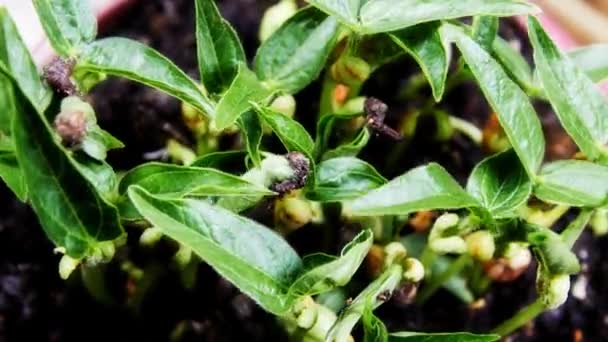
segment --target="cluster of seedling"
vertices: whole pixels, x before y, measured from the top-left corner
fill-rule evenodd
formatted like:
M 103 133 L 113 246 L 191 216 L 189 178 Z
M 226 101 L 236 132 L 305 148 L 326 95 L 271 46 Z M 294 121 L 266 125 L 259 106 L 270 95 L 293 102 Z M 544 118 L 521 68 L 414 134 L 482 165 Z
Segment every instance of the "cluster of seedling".
M 495 341 L 546 310 L 558 307 L 568 298 L 570 275 L 578 273 L 581 265 L 570 249 L 589 222 L 598 235 L 608 231 L 608 105 L 593 83 L 607 77 L 608 70 L 595 55 L 603 47 L 590 47 L 568 57 L 557 48 L 534 16 L 539 9 L 524 0 L 309 0 L 310 6 L 298 10 L 294 0 L 283 0 L 269 9 L 260 26 L 262 43 L 252 64 L 248 63 L 236 33 L 221 16 L 213 0 L 196 0 L 196 34 L 201 82 L 192 79 L 152 48 L 125 38 L 96 39 L 96 20 L 84 0 L 33 0 L 40 20 L 58 57 L 45 67 L 42 79 L 5 9 L 0 9 L 0 157 L 0 176 L 19 199 L 30 204 L 62 257 L 59 268 L 64 279 L 80 266 L 83 275 L 115 257 L 115 250 L 124 246 L 126 233 L 144 229 L 139 242 L 149 247 L 165 235 L 179 246 L 175 259 L 187 273 L 204 261 L 270 313 L 277 315 L 290 337 L 309 341 L 352 341 L 352 329 L 361 321 L 365 341 Z M 122 143 L 97 125 L 94 109 L 86 101 L 86 93 L 108 75 L 123 77 L 158 89 L 182 101 L 184 121 L 198 139 L 195 147 L 168 141 L 167 152 L 175 163 L 148 162 L 118 176 L 105 159 L 108 150 L 122 147 Z M 482 295 L 493 281 L 513 281 L 529 266 L 533 254 L 538 263 L 538 300 L 487 335 L 391 332 L 372 312 L 405 284 L 421 284 L 415 300 L 421 303 L 443 286 L 467 303 Z M 419 166 L 390 181 L 357 156 L 374 133 L 399 141 L 412 135 L 418 115 L 431 115 L 436 119 L 438 137 L 448 141 L 456 130 L 476 143 L 485 142 L 497 151 L 476 166 L 464 188 L 438 163 Z M 362 86 L 380 66 L 410 56 L 420 65 L 421 74 L 411 79 L 410 88 L 420 87 L 426 78 L 433 96 L 397 130 L 384 123 L 387 107 L 381 100 L 361 95 Z M 359 224 L 363 229 L 336 257 L 318 254 L 301 258 L 282 237 L 309 224 L 323 224 L 337 208 L 339 220 Z M 440 109 L 443 94 L 467 79 L 477 82 L 501 126 L 488 138 L 473 125 Z M 530 99 L 549 101 L 563 126 L 581 150 L 576 159 L 543 163 L 546 146 L 540 122 Z M 497 35 L 500 17 L 528 14 L 528 33 L 534 49 L 535 72 L 515 48 Z M 319 77 L 322 83 L 315 139 L 293 118 L 296 104 L 293 96 Z M 365 259 L 372 281 L 354 298 L 336 303 L 327 298 L 347 284 Z M 268 199 L 274 201 L 275 227 L 264 227 L 243 215 L 247 210 Z M 243 150 L 217 151 L 217 138 L 227 132 L 240 134 Z M 287 154 L 264 151 L 262 138 L 274 133 L 286 148 Z M 559 234 L 550 229 L 568 211 L 577 217 Z M 233 174 L 221 170 L 228 160 L 242 163 L 245 173 Z M 407 224 L 428 233 L 401 235 L 400 228 Z M 471 26 L 456 19 L 473 16 Z M 124 270 L 135 274 L 134 266 L 124 262 Z M 578 60 L 594 61 L 594 66 L 578 64 Z M 453 286 L 456 279 L 471 286 Z M 338 144 L 333 133 L 342 130 Z

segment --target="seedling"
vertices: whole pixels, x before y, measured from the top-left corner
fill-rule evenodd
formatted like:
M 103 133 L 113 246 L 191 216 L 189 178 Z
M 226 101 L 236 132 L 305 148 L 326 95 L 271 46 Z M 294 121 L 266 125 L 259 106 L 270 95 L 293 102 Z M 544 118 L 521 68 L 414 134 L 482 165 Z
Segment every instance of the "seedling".
M 590 220 L 596 233 L 607 232 L 608 174 L 608 104 L 593 82 L 608 77 L 606 65 L 590 68 L 578 62 L 606 63 L 592 53 L 600 46 L 567 56 L 556 47 L 534 16 L 540 10 L 524 0 L 453 0 L 399 1 L 309 0 L 309 6 L 298 10 L 294 0 L 283 0 L 267 12 L 260 32 L 262 43 L 252 64 L 246 58 L 238 36 L 211 0 L 195 0 L 197 46 L 200 81 L 191 78 L 161 54 L 140 43 L 124 38 L 96 39 L 96 20 L 84 1 L 33 0 L 41 22 L 58 57 L 39 74 L 5 9 L 0 9 L 0 75 L 2 104 L 0 176 L 20 200 L 30 203 L 49 238 L 64 255 L 58 268 L 65 279 L 79 267 L 90 270 L 117 257 L 115 251 L 124 247 L 127 234 L 141 234 L 139 248 L 153 248 L 164 237 L 176 244 L 174 261 L 189 280 L 199 261 L 210 265 L 265 310 L 277 316 L 292 338 L 313 341 L 351 341 L 354 326 L 362 323 L 365 341 L 494 341 L 509 334 L 545 310 L 559 307 L 567 299 L 571 275 L 580 271 L 580 264 L 570 249 Z M 469 289 L 455 294 L 468 303 L 485 292 L 492 281 L 513 281 L 530 265 L 530 250 L 538 262 L 538 300 L 487 335 L 456 333 L 389 332 L 373 312 L 403 286 L 421 286 L 415 300 L 421 304 L 457 276 L 472 284 L 480 273 L 487 284 L 474 294 Z M 156 162 L 144 163 L 118 177 L 106 160 L 107 151 L 123 145 L 97 125 L 94 110 L 86 101 L 86 93 L 110 74 L 156 88 L 182 101 L 184 118 L 197 140 L 196 147 L 168 141 L 168 154 L 183 165 Z M 391 144 L 404 144 L 416 131 L 418 118 L 429 115 L 437 122 L 436 140 L 448 141 L 459 132 L 479 146 L 484 139 L 495 151 L 474 168 L 464 188 L 438 163 L 423 164 L 389 181 L 373 165 L 356 157 L 374 135 L 386 136 Z M 408 100 L 420 104 L 400 128 L 385 119 L 390 108 L 379 98 L 368 97 L 362 87 L 382 65 L 411 57 L 421 69 L 403 91 Z M 364 228 L 336 257 L 317 255 L 302 258 L 282 236 L 313 224 L 336 230 L 336 220 Z M 495 126 L 483 131 L 442 107 L 443 96 L 467 80 L 476 82 L 495 114 Z M 546 162 L 543 129 L 530 99 L 550 102 L 563 126 L 581 150 L 577 159 Z M 522 55 L 498 35 L 499 17 L 528 16 L 528 30 L 536 67 L 534 74 Z M 296 102 L 293 96 L 319 78 L 322 82 L 315 138 L 294 117 Z M 319 296 L 348 284 L 366 257 L 372 267 L 366 286 L 337 309 L 323 305 Z M 248 217 L 249 210 L 264 203 L 274 205 L 275 227 L 266 227 Z M 242 142 L 240 151 L 218 151 L 217 139 L 227 132 L 239 134 Z M 560 235 L 551 226 L 568 211 L 578 215 Z M 238 160 L 247 167 L 240 173 L 228 173 L 222 166 L 225 160 Z M 129 260 L 118 260 L 134 280 L 146 275 Z M 285 150 L 270 150 L 263 142 L 268 134 L 277 136 Z M 413 235 L 424 234 L 421 254 L 408 249 Z M 403 229 L 409 217 L 415 220 L 415 234 Z M 538 202 L 556 206 L 551 210 L 539 209 Z M 472 26 L 458 19 L 473 17 Z

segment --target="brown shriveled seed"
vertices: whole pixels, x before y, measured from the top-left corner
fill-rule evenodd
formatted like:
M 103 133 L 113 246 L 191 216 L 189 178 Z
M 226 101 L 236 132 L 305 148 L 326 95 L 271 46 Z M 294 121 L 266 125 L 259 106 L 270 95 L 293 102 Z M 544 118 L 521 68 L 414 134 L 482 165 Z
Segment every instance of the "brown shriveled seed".
M 382 292 L 377 296 L 377 298 L 378 300 L 384 302 L 388 301 L 392 296 L 392 292 L 390 290 L 386 290 Z
M 54 122 L 55 130 L 61 138 L 64 145 L 68 147 L 73 147 L 79 145 L 86 135 L 87 125 L 85 113 L 81 111 L 70 111 L 66 112 L 62 112 L 56 116 Z
M 391 299 L 393 304 L 394 303 L 400 306 L 405 306 L 409 305 L 413 303 L 416 297 L 418 290 L 418 285 L 413 283 L 405 283 L 394 291 Z
M 368 127 L 379 133 L 387 136 L 395 140 L 400 140 L 403 138 L 401 134 L 390 127 L 384 123 L 388 109 L 387 105 L 381 101 L 373 97 L 370 97 L 365 100 L 364 107 L 365 113 L 367 114 L 366 119 Z
M 73 59 L 64 59 L 60 57 L 56 57 L 48 64 L 43 69 L 43 77 L 51 87 L 58 93 L 69 96 L 77 94 L 77 89 L 75 83 L 71 80 L 71 76 L 75 62 Z
M 291 167 L 294 171 L 294 175 L 290 178 L 281 182 L 271 185 L 270 189 L 282 195 L 294 190 L 302 188 L 306 183 L 307 178 L 310 170 L 310 161 L 302 153 L 296 152 L 289 152 L 286 157 Z

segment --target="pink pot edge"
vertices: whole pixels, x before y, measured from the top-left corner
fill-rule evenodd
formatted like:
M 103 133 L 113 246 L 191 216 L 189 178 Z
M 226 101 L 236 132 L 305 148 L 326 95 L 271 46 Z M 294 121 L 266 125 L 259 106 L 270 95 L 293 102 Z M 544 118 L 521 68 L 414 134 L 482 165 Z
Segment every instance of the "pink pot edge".
M 537 16 L 549 34 L 554 40 L 559 47 L 566 51 L 577 48 L 581 45 L 549 15 L 544 13 Z M 103 27 L 117 14 L 136 3 L 139 0 L 109 0 L 104 2 L 97 12 L 99 27 Z M 38 65 L 45 65 L 53 58 L 54 52 L 45 36 L 34 48 L 32 52 L 34 59 Z M 526 16 L 520 16 L 515 19 L 524 30 L 527 30 L 526 20 Z M 598 85 L 603 94 L 608 95 L 608 80 Z

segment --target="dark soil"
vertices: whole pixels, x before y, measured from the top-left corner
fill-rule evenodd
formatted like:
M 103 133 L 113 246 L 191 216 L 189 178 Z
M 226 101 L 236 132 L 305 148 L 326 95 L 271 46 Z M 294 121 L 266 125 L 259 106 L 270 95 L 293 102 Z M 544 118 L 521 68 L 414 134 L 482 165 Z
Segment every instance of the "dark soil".
M 13 198 L 8 190 L 1 185 L 0 195 L 0 341 L 280 341 L 286 339 L 275 320 L 204 264 L 198 264 L 195 284 L 186 290 L 171 259 L 176 247 L 166 241 L 149 250 L 137 247 L 138 227 L 129 227 L 129 243 L 105 269 L 108 300 L 103 304 L 93 298 L 82 284 L 80 274 L 75 274 L 66 282 L 59 280 L 57 270 L 58 260 L 31 210 Z M 157 91 L 123 80 L 111 79 L 96 88 L 91 96 L 102 126 L 123 141 L 127 148 L 111 153 L 109 161 L 117 170 L 124 170 L 150 159 L 171 137 L 189 145 L 194 141 L 181 121 L 179 102 Z M 534 282 L 535 270 L 531 266 L 526 274 L 513 283 L 494 285 L 485 297 L 487 305 L 480 309 L 470 309 L 447 292 L 440 291 L 423 307 L 407 304 L 401 296 L 395 296 L 377 312 L 391 330 L 442 331 L 470 330 L 484 333 L 535 298 Z M 577 244 L 576 249 L 585 269 L 572 283 L 585 279 L 586 296 L 578 298 L 572 296 L 562 308 L 543 315 L 534 323 L 512 337 L 512 341 L 570 341 L 581 334 L 585 341 L 603 341 L 608 334 L 608 300 L 605 290 L 608 281 L 608 238 L 595 238 L 586 232 Z M 104 31 L 103 35 L 118 35 L 138 39 L 161 51 L 191 75 L 197 77 L 192 0 L 147 0 L 125 13 Z M 458 135 L 448 142 L 438 142 L 432 139 L 435 128 L 432 121 L 423 120 L 414 138 L 401 147 L 387 137 L 375 136 L 361 155 L 390 178 L 412 167 L 431 161 L 438 161 L 463 183 L 474 165 L 483 157 L 483 153 L 467 139 Z M 364 94 L 377 97 L 391 106 L 386 122 L 394 127 L 402 116 L 415 105 L 399 99 L 398 89 L 417 68 L 410 60 L 385 66 L 364 89 Z M 337 222 L 331 227 L 305 227 L 288 238 L 302 254 L 321 251 L 335 253 L 356 234 L 358 228 Z M 240 0 L 219 1 L 222 12 L 238 31 L 251 58 L 257 45 L 257 26 L 264 9 L 272 1 Z M 466 84 L 455 89 L 445 101 L 447 110 L 483 127 L 490 110 L 474 85 Z M 549 141 L 549 160 L 572 152 L 571 148 L 546 106 L 539 106 Z M 313 130 L 319 86 L 315 83 L 298 95 L 298 118 Z M 145 271 L 155 285 L 148 288 L 120 269 L 128 262 Z M 523 36 L 516 25 L 506 21 L 502 26 L 502 35 L 510 38 Z M 385 160 L 388 153 L 398 153 L 396 166 L 387 167 Z M 355 283 L 364 284 L 366 277 L 361 271 Z M 266 205 L 257 209 L 267 213 L 270 207 Z M 529 51 L 528 43 L 522 42 L 525 51 Z M 406 226 L 402 233 L 411 233 Z

